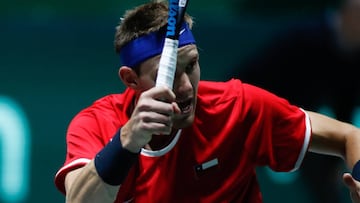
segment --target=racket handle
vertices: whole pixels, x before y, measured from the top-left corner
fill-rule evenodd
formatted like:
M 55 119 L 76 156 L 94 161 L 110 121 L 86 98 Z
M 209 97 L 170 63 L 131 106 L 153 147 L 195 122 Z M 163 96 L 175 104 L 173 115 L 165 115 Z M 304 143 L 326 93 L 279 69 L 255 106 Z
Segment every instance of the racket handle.
M 173 84 L 176 70 L 178 44 L 178 40 L 171 39 L 166 37 L 165 41 L 163 51 L 160 59 L 158 73 L 157 72 L 156 86 L 165 86 L 171 89 L 173 88 Z

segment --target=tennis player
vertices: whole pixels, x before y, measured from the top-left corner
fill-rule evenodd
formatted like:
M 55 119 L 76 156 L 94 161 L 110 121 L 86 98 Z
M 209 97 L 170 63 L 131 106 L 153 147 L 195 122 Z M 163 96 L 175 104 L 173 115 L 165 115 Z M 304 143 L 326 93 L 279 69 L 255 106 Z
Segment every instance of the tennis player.
M 119 76 L 127 88 L 124 92 L 105 96 L 79 112 L 70 123 L 66 136 L 67 149 L 66 160 L 55 176 L 55 185 L 66 197 L 66 202 L 157 202 L 190 202 L 235 202 L 262 203 L 262 197 L 255 170 L 259 166 L 267 166 L 276 171 L 288 172 L 298 169 L 307 153 L 312 152 L 342 157 L 349 167 L 350 172 L 343 175 L 344 183 L 348 186 L 353 202 L 360 202 L 360 151 L 360 130 L 353 125 L 336 120 L 314 112 L 304 110 L 267 91 L 235 79 L 223 82 L 200 81 L 199 55 L 194 37 L 191 32 L 193 22 L 190 16 L 186 14 L 179 43 L 177 66 L 173 90 L 155 85 L 159 60 L 163 45 L 168 15 L 166 3 L 149 2 L 126 12 L 116 30 L 115 39 L 115 47 L 120 56 L 122 65 L 119 69 Z M 224 67 L 218 69 L 223 71 Z

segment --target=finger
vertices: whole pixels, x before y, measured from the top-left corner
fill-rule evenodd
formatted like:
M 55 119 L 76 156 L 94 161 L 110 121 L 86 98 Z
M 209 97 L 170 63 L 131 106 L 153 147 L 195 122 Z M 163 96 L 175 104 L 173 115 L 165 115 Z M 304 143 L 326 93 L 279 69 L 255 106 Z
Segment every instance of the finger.
M 170 133 L 172 128 L 172 124 L 167 125 L 163 124 L 165 123 L 153 122 L 142 123 L 142 129 L 151 134 L 155 134 L 157 135 L 164 134 L 168 134 Z
M 141 115 L 144 123 L 155 123 L 162 124 L 166 126 L 171 126 L 172 124 L 171 116 L 169 115 L 161 114 L 154 112 L 145 112 L 141 113 Z
M 169 116 L 173 115 L 174 111 L 173 105 L 168 101 L 173 101 L 175 100 L 175 96 L 173 92 L 169 89 L 165 87 L 158 87 L 147 91 L 142 94 L 139 99 L 136 105 L 139 111 L 152 111 L 166 115 L 170 115 Z M 159 98 L 163 98 L 164 99 L 159 99 Z
M 159 113 L 168 116 L 172 116 L 176 113 L 182 112 L 178 106 L 175 102 L 168 103 L 163 101 L 155 100 L 154 103 L 154 110 Z
M 143 111 L 147 112 L 148 111 L 155 112 L 166 115 L 170 116 L 173 115 L 174 109 L 172 104 L 164 101 L 154 99 L 148 95 L 142 95 L 139 99 L 136 105 L 136 111 L 143 112 Z
M 152 88 L 150 92 L 149 92 L 151 97 L 158 100 L 165 101 L 169 103 L 175 101 L 176 96 L 175 96 L 174 92 L 170 89 L 166 87 L 162 86 L 160 87 L 156 87 Z

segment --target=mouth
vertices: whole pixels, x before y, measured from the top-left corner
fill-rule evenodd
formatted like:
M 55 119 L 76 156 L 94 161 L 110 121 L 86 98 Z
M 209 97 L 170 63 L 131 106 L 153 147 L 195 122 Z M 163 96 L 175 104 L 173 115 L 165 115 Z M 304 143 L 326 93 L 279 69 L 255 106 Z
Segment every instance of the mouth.
M 188 100 L 178 101 L 177 103 L 180 109 L 182 114 L 187 114 L 191 113 L 191 112 L 193 108 L 192 105 L 193 107 L 192 103 L 192 99 L 186 99 Z

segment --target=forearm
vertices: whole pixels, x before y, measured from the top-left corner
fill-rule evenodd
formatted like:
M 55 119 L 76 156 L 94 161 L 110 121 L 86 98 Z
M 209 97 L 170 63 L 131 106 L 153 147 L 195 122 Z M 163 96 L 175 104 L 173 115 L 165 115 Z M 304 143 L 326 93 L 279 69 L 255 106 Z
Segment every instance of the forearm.
M 138 158 L 138 153 L 133 153 L 122 147 L 122 144 L 120 138 L 120 129 L 112 139 L 103 149 L 98 152 L 92 161 L 82 168 L 75 170 L 67 175 L 65 180 L 67 195 L 67 202 L 114 202 L 119 187 L 128 175 L 131 168 Z
M 93 202 L 95 203 L 100 202 L 105 203 L 110 202 L 114 202 L 115 199 L 120 186 L 113 186 L 108 184 L 104 182 L 98 174 L 94 165 L 94 161 L 90 161 L 86 166 L 75 170 L 69 173 L 66 177 L 65 183 L 66 191 L 66 203 L 79 203 L 84 202 L 89 203 Z
M 311 121 L 312 129 L 312 137 L 310 147 L 310 151 L 323 154 L 327 154 L 342 157 L 346 162 L 348 167 L 351 169 L 358 160 L 360 160 L 360 129 L 355 126 L 348 123 L 342 122 L 326 116 L 316 113 L 312 112 L 308 112 Z

